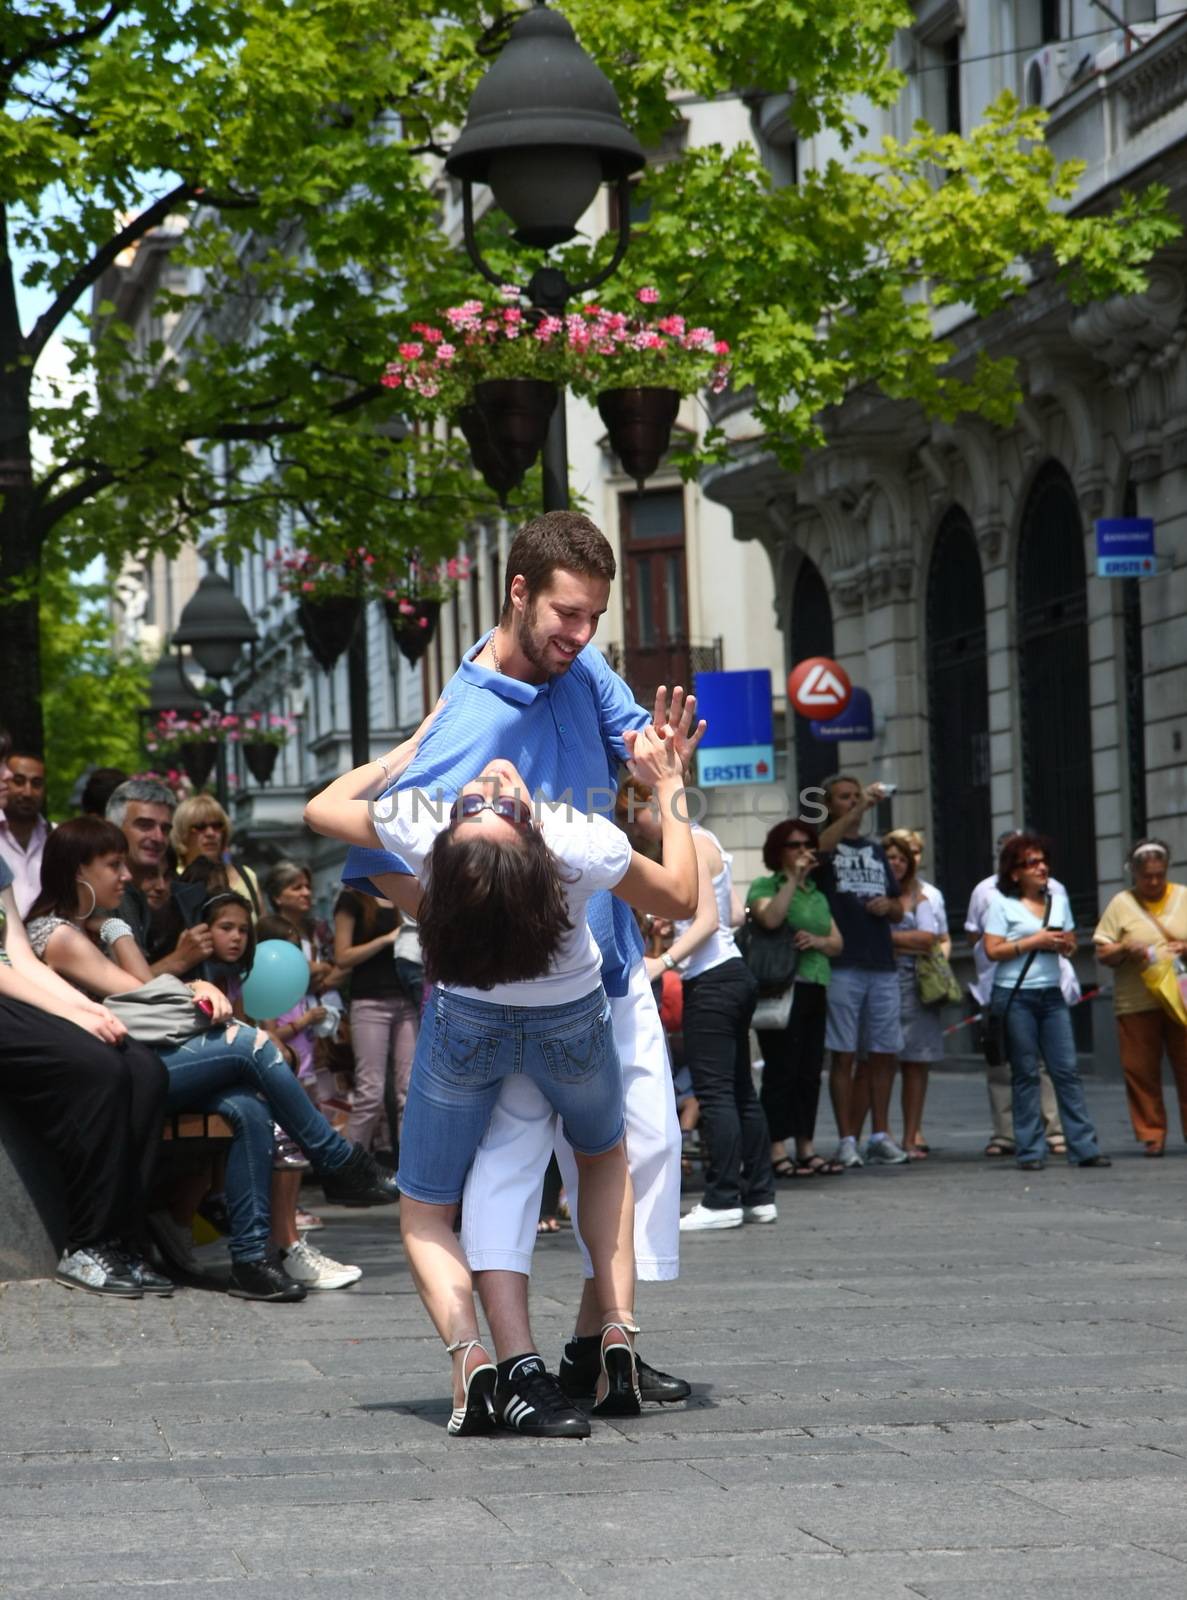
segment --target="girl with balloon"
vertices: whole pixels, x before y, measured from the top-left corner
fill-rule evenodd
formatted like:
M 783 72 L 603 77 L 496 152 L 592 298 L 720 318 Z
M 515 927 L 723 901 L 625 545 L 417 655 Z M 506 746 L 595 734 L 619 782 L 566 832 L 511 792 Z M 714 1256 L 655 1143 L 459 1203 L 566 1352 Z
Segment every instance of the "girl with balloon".
M 285 1301 L 304 1298 L 305 1288 L 286 1273 L 269 1239 L 273 1118 L 301 1145 L 321 1177 L 328 1198 L 352 1205 L 389 1204 L 397 1198 L 394 1183 L 380 1173 L 369 1153 L 344 1141 L 315 1109 L 267 1033 L 237 1020 L 227 996 L 212 983 L 154 979 L 131 928 L 115 915 L 130 877 L 123 830 L 98 818 L 80 817 L 61 824 L 48 837 L 42 865 L 42 892 L 31 909 L 28 930 L 31 945 L 46 965 L 92 997 L 104 1000 L 168 983 L 188 991 L 193 1003 L 193 1033 L 178 1042 L 158 1043 L 152 1031 L 152 1005 L 128 1008 L 144 1012 L 143 1029 L 169 1073 L 167 1111 L 216 1112 L 235 1130 L 225 1180 L 231 1221 L 232 1294 L 244 1298 Z M 293 1004 L 308 988 L 308 966 L 300 950 L 284 941 L 260 943 L 241 995 L 244 1011 L 255 1018 L 276 1017 Z M 129 1031 L 137 1038 L 137 1023 L 130 1019 Z

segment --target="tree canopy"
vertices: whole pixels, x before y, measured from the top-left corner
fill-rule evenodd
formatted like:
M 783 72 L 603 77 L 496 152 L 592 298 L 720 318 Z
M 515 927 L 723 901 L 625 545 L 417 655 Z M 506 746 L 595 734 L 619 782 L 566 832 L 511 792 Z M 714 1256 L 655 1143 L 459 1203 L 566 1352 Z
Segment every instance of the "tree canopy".
M 399 426 L 399 400 L 378 379 L 408 321 L 474 292 L 472 270 L 444 233 L 436 164 L 509 20 L 478 0 L 0 0 L 0 664 L 8 722 L 26 745 L 41 738 L 37 588 L 43 571 L 209 535 L 240 552 L 300 520 L 315 547 L 358 542 L 438 555 L 493 501 L 457 451 Z M 714 326 L 735 347 L 737 380 L 754 384 L 760 418 L 787 459 L 818 438 L 819 411 L 865 380 L 945 414 L 974 408 L 1002 418 L 1014 400 L 1011 371 L 988 361 L 956 379 L 932 333 L 928 308 L 960 300 L 985 313 L 1026 288 L 1019 261 L 1050 263 L 1081 299 L 1141 288 L 1143 264 L 1177 229 L 1158 190 L 1130 198 L 1113 217 L 1068 214 L 1078 170 L 1056 165 L 1041 140 L 1041 118 L 1006 99 L 964 140 L 923 129 L 854 166 L 831 165 L 786 188 L 773 187 L 750 148 L 692 147 L 643 177 L 653 207 L 605 301 L 653 282 L 667 307 Z M 906 0 L 684 0 L 562 0 L 582 42 L 616 84 L 627 121 L 650 143 L 673 124 L 672 95 L 794 89 L 790 115 L 802 135 L 829 127 L 852 139 L 858 103 L 890 104 L 903 84 L 888 62 L 895 33 L 913 19 Z M 110 269 L 167 226 L 176 236 L 154 308 L 162 324 L 138 343 L 116 300 L 95 298 Z M 531 268 L 490 218 L 484 238 L 493 263 L 521 283 Z M 72 386 L 34 381 L 55 337 L 68 348 Z M 609 240 L 566 247 L 571 266 L 605 256 Z M 17 272 L 34 315 L 19 314 Z

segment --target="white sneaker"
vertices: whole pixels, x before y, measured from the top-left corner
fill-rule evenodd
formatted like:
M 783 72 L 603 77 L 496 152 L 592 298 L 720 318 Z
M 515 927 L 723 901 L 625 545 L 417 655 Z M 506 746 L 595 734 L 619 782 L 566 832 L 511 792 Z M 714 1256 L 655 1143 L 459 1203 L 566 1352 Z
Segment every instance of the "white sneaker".
M 765 1203 L 757 1205 L 743 1207 L 743 1223 L 752 1223 L 765 1224 L 774 1223 L 777 1219 L 777 1206 L 773 1203 Z
M 680 1220 L 679 1227 L 680 1232 L 690 1232 L 729 1229 L 742 1226 L 744 1218 L 742 1207 L 711 1209 L 699 1203 Z
M 866 1164 L 872 1165 L 879 1164 L 901 1164 L 909 1162 L 909 1155 L 888 1135 L 882 1138 L 868 1140 L 864 1156 Z
M 355 1283 L 362 1277 L 362 1269 L 357 1266 L 338 1263 L 327 1256 L 306 1240 L 302 1239 L 295 1245 L 281 1251 L 281 1259 L 286 1274 L 310 1290 L 327 1290 L 343 1288 Z
M 834 1160 L 846 1168 L 855 1168 L 863 1166 L 863 1159 L 857 1148 L 855 1139 L 842 1139 L 838 1146 Z

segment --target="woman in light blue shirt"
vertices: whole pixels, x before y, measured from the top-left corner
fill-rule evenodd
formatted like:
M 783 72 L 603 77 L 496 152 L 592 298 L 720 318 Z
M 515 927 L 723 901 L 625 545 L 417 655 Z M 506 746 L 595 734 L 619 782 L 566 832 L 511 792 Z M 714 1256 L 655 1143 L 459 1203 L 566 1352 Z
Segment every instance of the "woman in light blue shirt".
M 1072 913 L 1065 893 L 1051 893 L 1045 842 L 1033 834 L 1017 834 L 1005 842 L 999 862 L 998 891 L 990 906 L 984 928 L 984 951 L 994 966 L 992 1013 L 1005 1019 L 1006 1051 L 1010 1062 L 1017 1165 L 1025 1171 L 1042 1170 L 1047 1152 L 1040 1106 L 1039 1062 L 1042 1057 L 1054 1086 L 1067 1140 L 1069 1162 L 1082 1167 L 1109 1167 L 1112 1162 L 1100 1152 L 1094 1127 L 1090 1120 L 1077 1067 L 1069 1009 L 1060 989 L 1060 957 L 1074 953 L 1076 942 Z

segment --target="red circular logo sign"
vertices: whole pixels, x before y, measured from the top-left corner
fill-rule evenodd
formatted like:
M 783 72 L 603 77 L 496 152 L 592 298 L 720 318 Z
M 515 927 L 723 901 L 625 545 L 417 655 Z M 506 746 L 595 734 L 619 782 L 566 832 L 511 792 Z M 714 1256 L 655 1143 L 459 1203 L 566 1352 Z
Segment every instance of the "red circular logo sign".
M 846 709 L 852 696 L 852 686 L 846 671 L 836 661 L 826 657 L 810 657 L 796 664 L 788 678 L 788 694 L 790 702 L 797 713 L 811 720 L 826 721 L 835 717 Z

